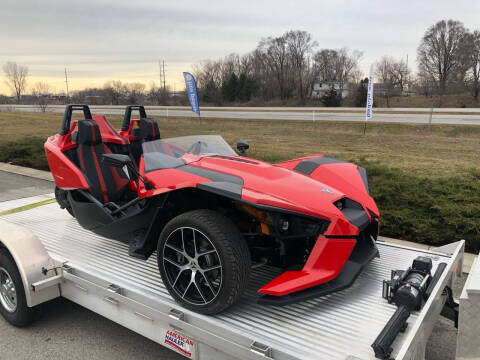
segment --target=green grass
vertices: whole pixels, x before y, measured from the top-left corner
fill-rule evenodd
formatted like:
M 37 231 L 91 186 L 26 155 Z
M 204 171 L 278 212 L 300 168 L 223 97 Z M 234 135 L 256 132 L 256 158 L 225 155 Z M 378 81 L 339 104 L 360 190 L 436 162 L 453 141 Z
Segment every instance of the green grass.
M 408 174 L 400 170 L 374 163 L 364 161 L 360 164 L 365 166 L 368 172 L 371 194 L 375 199 L 381 211 L 382 235 L 409 240 L 415 242 L 436 245 L 441 245 L 465 238 L 468 251 L 476 252 L 480 251 L 480 170 L 471 168 L 464 176 L 452 176 L 436 178 L 430 178 Z
M 198 119 L 182 118 L 157 118 L 163 137 L 219 133 L 233 146 L 239 138 L 245 138 L 250 144 L 249 156 L 271 162 L 276 162 L 307 155 L 323 153 L 355 162 L 367 168 L 371 192 L 381 212 L 382 235 L 428 244 L 440 245 L 465 238 L 468 251 L 479 252 L 480 245 L 480 127 L 470 126 L 436 125 L 430 132 L 424 126 L 408 124 L 369 124 L 366 136 L 362 135 L 363 125 L 356 123 L 282 121 L 205 119 L 200 123 Z M 58 131 L 61 115 L 54 114 L 0 113 L 0 161 L 48 170 L 43 148 L 46 137 Z M 119 128 L 121 116 L 109 116 L 110 120 Z
M 17 140 L 0 142 L 0 162 L 10 162 L 17 165 L 29 167 L 44 170 L 49 170 L 44 151 L 43 146 L 45 142 L 45 138 L 34 136 L 30 136 Z

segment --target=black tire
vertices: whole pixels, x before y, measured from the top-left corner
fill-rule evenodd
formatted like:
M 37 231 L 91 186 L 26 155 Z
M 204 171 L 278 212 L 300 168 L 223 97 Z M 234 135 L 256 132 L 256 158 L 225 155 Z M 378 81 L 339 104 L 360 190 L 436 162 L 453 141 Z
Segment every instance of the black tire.
M 164 228 L 160 235 L 157 250 L 157 259 L 159 270 L 164 284 L 169 292 L 176 301 L 186 308 L 204 314 L 216 314 L 228 308 L 238 301 L 248 284 L 251 266 L 250 253 L 244 238 L 234 224 L 227 218 L 212 210 L 203 209 L 188 212 L 180 215 L 171 220 Z M 203 272 L 192 277 L 193 271 L 199 272 L 199 268 L 205 271 L 209 267 L 204 265 L 206 260 L 201 263 L 200 257 L 209 255 L 203 255 L 201 250 L 196 264 L 197 268 L 193 264 L 193 269 L 179 270 L 178 274 L 185 271 L 187 283 L 189 276 L 194 279 L 198 275 L 199 283 L 190 281 L 196 289 L 197 295 L 201 296 L 204 303 L 193 303 L 186 298 L 182 298 L 178 288 L 174 288 L 173 284 L 170 267 L 164 259 L 164 255 L 168 258 L 168 252 L 172 248 L 165 244 L 180 230 L 183 242 L 184 231 L 195 231 L 199 234 L 205 236 L 216 252 L 210 251 L 214 264 L 218 259 L 217 268 L 217 279 L 210 283 Z M 176 256 L 187 263 L 190 261 L 182 255 Z M 203 281 L 203 296 L 199 288 L 202 284 Z M 218 281 L 218 273 L 220 273 L 220 281 Z M 209 294 L 205 289 L 212 290 Z M 184 292 L 192 291 L 187 288 Z M 184 244 L 183 251 L 187 250 Z M 208 295 L 213 297 L 210 301 Z M 205 242 L 205 238 L 199 240 Z M 176 280 L 181 276 L 177 275 Z
M 55 194 L 56 200 L 59 205 L 61 209 L 66 209 L 72 217 L 75 217 L 70 202 L 68 201 L 67 192 L 66 190 L 61 189 L 56 186 L 55 189 Z
M 0 249 L 0 271 L 5 271 L 12 281 L 15 288 L 16 300 L 15 298 L 16 305 L 16 309 L 8 309 L 5 305 L 3 301 L 0 301 L 0 312 L 5 319 L 11 324 L 18 327 L 23 327 L 28 325 L 39 316 L 41 309 L 40 305 L 32 308 L 28 307 L 25 294 L 23 283 L 16 265 L 9 253 L 3 249 Z

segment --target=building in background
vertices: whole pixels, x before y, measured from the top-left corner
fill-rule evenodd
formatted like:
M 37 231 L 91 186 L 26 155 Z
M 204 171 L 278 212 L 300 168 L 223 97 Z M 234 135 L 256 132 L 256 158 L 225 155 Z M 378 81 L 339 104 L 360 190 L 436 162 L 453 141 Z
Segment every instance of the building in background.
M 343 87 L 341 82 L 337 81 L 320 81 L 314 83 L 311 96 L 313 98 L 318 99 L 325 95 L 332 88 L 337 91 L 337 94 L 341 96 L 342 99 L 348 97 L 350 93 L 349 88 L 349 84 L 343 84 Z

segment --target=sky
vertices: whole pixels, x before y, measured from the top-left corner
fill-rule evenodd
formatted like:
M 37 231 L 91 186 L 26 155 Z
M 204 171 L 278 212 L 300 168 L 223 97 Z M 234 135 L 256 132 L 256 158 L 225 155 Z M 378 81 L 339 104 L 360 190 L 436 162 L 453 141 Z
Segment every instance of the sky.
M 310 31 L 320 48 L 337 48 L 346 47 L 364 52 L 359 67 L 366 73 L 372 63 L 387 55 L 399 59 L 409 57 L 409 65 L 415 70 L 416 50 L 425 30 L 439 20 L 450 18 L 461 21 L 470 29 L 480 29 L 480 0 L 298 0 L 294 1 L 278 0 L 211 0 L 207 1 L 179 0 L 81 0 L 2 0 L 0 4 L 0 67 L 9 60 L 28 66 L 30 76 L 28 82 L 30 86 L 39 81 L 46 81 L 57 93 L 65 90 L 65 67 L 68 73 L 70 90 L 103 85 L 108 80 L 121 80 L 125 82 L 159 83 L 158 59 L 165 60 L 166 84 L 178 90 L 184 88 L 182 72 L 191 70 L 193 64 L 208 59 L 218 59 L 233 52 L 244 54 L 254 49 L 262 37 L 279 36 L 290 29 Z M 0 93 L 9 94 L 3 73 L 0 71 Z

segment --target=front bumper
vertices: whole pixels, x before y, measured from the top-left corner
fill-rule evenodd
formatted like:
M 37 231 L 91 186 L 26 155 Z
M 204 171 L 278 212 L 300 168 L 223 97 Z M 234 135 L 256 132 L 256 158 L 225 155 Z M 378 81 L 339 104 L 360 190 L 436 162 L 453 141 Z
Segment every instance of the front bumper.
M 280 294 L 276 295 L 272 292 L 268 294 L 269 290 L 268 285 L 273 283 L 271 282 L 258 291 L 263 294 L 259 297 L 258 301 L 260 304 L 281 306 L 325 295 L 345 289 L 351 286 L 355 280 L 369 262 L 380 255 L 374 241 L 368 236 L 362 232 L 358 237 L 353 249 L 340 271 L 335 274 L 334 277 L 326 281 L 319 281 L 318 274 L 304 272 L 304 271 L 297 272 L 299 276 L 298 280 L 307 277 L 315 277 L 318 285 L 291 292 L 292 288 L 290 286 L 290 291 L 284 295 Z M 351 239 L 334 239 L 338 241 L 347 241 Z M 274 280 L 280 280 L 283 274 Z M 276 286 L 283 285 L 279 282 Z M 288 284 L 283 282 L 284 286 Z

